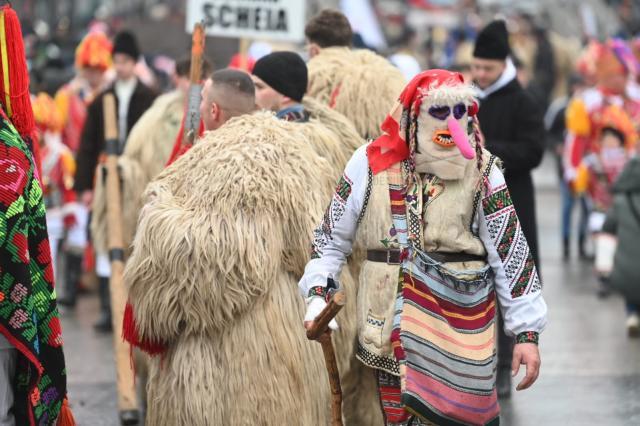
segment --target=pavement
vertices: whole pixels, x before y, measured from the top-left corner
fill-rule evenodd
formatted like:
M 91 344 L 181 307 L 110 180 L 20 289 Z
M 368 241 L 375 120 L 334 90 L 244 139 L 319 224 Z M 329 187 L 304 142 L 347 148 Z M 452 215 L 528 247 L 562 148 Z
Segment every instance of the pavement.
M 612 296 L 603 300 L 596 297 L 597 284 L 589 264 L 577 260 L 575 255 L 568 263 L 561 260 L 560 217 L 560 195 L 551 158 L 546 158 L 543 164 L 534 174 L 537 196 L 537 208 L 544 294 L 549 310 L 549 323 L 540 340 L 542 363 L 540 377 L 531 389 L 513 393 L 511 400 L 501 402 L 502 411 L 501 424 L 509 426 L 602 425 L 640 425 L 640 339 L 630 339 L 626 336 L 624 303 L 618 296 Z M 98 335 L 91 329 L 99 311 L 96 296 L 85 296 L 80 301 L 75 311 L 62 311 L 70 400 L 79 426 L 118 426 L 114 360 L 111 335 Z M 516 382 L 525 375 L 521 370 Z

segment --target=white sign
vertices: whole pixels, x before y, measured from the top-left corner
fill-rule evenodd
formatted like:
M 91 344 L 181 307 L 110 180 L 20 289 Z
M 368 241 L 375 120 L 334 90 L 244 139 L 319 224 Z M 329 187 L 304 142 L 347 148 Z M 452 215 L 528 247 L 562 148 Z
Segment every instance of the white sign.
M 186 24 L 187 31 L 191 33 L 195 24 L 203 21 L 205 25 L 207 35 L 240 38 L 269 39 L 273 40 L 298 42 L 304 40 L 304 35 L 306 0 L 188 0 Z

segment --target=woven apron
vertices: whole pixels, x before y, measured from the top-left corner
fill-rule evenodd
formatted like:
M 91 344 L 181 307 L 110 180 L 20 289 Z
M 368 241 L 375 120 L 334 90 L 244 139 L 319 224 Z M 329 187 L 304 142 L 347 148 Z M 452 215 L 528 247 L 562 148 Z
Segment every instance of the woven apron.
M 495 323 L 496 297 L 491 267 L 487 265 L 480 269 L 457 272 L 434 260 L 422 248 L 422 199 L 420 178 L 413 175 L 414 182 L 401 187 L 405 203 L 397 203 L 392 207 L 394 226 L 399 229 L 407 229 L 399 241 L 404 253 L 399 280 L 393 329 L 391 337 L 394 354 L 400 365 L 401 402 L 405 409 L 413 414 L 442 426 L 449 425 L 499 425 L 499 408 L 495 386 L 496 358 L 496 327 Z M 390 183 L 390 199 L 398 201 L 398 182 Z M 410 176 L 405 162 L 393 167 L 402 167 L 404 176 Z

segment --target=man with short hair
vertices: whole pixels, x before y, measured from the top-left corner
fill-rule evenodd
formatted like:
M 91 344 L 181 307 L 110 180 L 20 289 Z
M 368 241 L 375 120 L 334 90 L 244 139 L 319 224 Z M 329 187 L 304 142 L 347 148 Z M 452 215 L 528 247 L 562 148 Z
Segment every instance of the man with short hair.
M 337 10 L 326 9 L 311 19 L 307 24 L 305 28 L 305 35 L 308 41 L 307 50 L 310 58 L 313 58 L 321 52 L 323 48 L 334 47 L 346 47 L 350 48 L 352 46 L 353 32 L 350 24 L 346 16 Z M 327 29 L 334 29 L 328 32 Z
M 503 161 L 505 172 L 504 177 L 533 258 L 537 267 L 539 267 L 534 191 L 531 170 L 540 164 L 544 149 L 545 137 L 542 113 L 534 99 L 523 89 L 517 78 L 517 71 L 509 55 L 511 54 L 505 22 L 500 20 L 491 22 L 479 35 L 476 42 L 471 69 L 472 77 L 479 88 L 478 95 L 480 102 L 478 117 L 481 129 L 486 141 L 486 149 Z M 509 397 L 511 390 L 511 363 L 513 348 L 513 340 L 499 327 L 499 349 L 497 389 L 500 397 Z
M 403 73 L 385 58 L 365 49 L 351 49 L 352 30 L 348 20 L 342 13 L 336 10 L 326 9 L 309 21 L 305 29 L 308 45 L 308 53 L 311 58 L 307 65 L 309 80 L 307 95 L 314 98 L 336 110 L 352 121 L 361 137 L 365 139 L 380 136 L 379 122 L 382 122 L 402 91 L 406 83 Z
M 232 118 L 253 112 L 255 109 L 255 89 L 250 77 L 245 72 L 229 69 L 223 69 L 213 73 L 213 74 L 205 83 L 202 92 L 202 99 L 200 107 L 201 117 L 204 123 L 205 130 L 216 130 Z

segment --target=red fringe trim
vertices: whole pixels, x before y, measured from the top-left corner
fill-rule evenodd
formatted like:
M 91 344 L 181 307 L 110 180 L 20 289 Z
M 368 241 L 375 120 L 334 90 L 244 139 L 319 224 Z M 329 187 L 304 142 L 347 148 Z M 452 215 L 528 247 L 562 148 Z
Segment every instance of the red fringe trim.
M 29 77 L 26 60 L 22 32 L 19 19 L 15 11 L 8 5 L 1 8 L 5 16 L 5 28 L 9 74 L 9 88 L 4 88 L 4 77 L 2 74 L 2 69 L 0 66 L 0 83 L 2 86 L 2 94 L 1 99 L 6 111 L 5 98 L 5 93 L 9 90 L 11 106 L 11 112 L 10 119 L 22 137 L 28 137 L 34 132 L 35 124 L 31 102 L 29 88 Z
M 69 406 L 67 397 L 63 401 L 61 409 L 57 421 L 56 426 L 77 426 L 72 412 Z
M 123 322 L 122 338 L 133 346 L 137 347 L 152 356 L 163 354 L 166 350 L 166 346 L 163 343 L 140 339 L 136 324 L 132 305 L 128 302 L 125 307 Z

